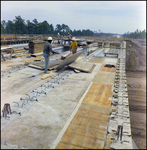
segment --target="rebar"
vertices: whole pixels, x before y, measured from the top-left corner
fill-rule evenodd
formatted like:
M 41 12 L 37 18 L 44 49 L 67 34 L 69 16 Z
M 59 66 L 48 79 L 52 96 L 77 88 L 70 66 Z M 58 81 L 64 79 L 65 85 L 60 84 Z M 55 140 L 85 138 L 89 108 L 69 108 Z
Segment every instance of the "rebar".
M 10 104 L 9 103 L 5 103 L 2 111 L 3 112 L 3 116 L 6 120 L 6 118 L 10 118 L 10 117 L 6 115 L 11 114 L 12 114 Z

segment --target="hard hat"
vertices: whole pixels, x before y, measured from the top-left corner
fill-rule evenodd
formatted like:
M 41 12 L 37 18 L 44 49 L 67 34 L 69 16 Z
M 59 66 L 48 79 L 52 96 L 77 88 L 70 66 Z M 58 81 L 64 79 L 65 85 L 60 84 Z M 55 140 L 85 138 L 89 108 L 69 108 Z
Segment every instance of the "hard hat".
M 73 37 L 72 40 L 75 41 L 75 37 Z
M 58 34 L 59 34 L 59 33 L 58 32 Z
M 69 32 L 68 34 L 70 34 Z
M 52 40 L 52 37 L 48 37 L 48 40 Z

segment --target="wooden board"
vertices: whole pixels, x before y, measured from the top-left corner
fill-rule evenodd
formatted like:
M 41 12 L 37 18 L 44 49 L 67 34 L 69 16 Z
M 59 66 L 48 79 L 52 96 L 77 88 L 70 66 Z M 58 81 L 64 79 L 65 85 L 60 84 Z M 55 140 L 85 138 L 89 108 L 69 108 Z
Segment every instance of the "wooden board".
M 95 76 L 93 79 L 93 82 L 102 83 L 109 84 L 113 85 L 114 83 L 115 76 L 115 72 L 109 72 L 103 71 L 99 71 Z
M 53 78 L 54 76 L 54 74 L 46 74 L 48 75 L 44 75 L 41 79 L 43 80 L 49 77 Z
M 42 70 L 44 70 L 44 68 L 36 65 L 30 64 L 31 65 L 27 65 L 30 67 Z
M 59 70 L 65 66 L 70 64 L 76 60 L 83 52 L 82 50 L 81 52 L 79 52 L 68 57 L 59 64 L 59 65 L 54 69 Z
M 87 62 L 81 61 L 76 61 L 71 64 L 67 66 L 70 68 L 71 68 L 81 71 L 85 72 L 90 73 L 92 72 L 95 66 L 95 64 Z

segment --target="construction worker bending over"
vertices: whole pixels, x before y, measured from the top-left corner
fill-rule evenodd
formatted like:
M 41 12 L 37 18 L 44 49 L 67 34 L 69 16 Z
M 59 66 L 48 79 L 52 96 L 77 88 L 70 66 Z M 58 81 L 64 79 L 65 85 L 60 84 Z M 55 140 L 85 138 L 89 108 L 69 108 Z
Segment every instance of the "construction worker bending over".
M 54 54 L 60 54 L 58 52 L 54 52 L 52 49 L 52 44 L 51 46 L 52 38 L 53 37 L 48 37 L 47 42 L 44 44 L 43 55 L 45 59 L 45 68 L 44 73 L 47 73 L 49 64 L 49 60 L 50 52 L 52 52 Z
M 77 42 L 75 41 L 75 37 L 73 37 L 72 40 L 71 45 L 71 49 L 69 50 L 73 53 L 71 54 L 75 54 L 77 51 Z

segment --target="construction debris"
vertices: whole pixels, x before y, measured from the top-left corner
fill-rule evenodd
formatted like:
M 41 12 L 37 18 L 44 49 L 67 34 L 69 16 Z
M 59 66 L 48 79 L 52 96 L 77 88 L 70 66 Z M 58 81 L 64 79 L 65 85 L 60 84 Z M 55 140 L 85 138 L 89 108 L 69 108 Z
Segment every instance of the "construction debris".
M 111 67 L 109 68 L 114 67 L 115 69 L 115 66 L 110 64 L 107 64 L 103 67 Z

